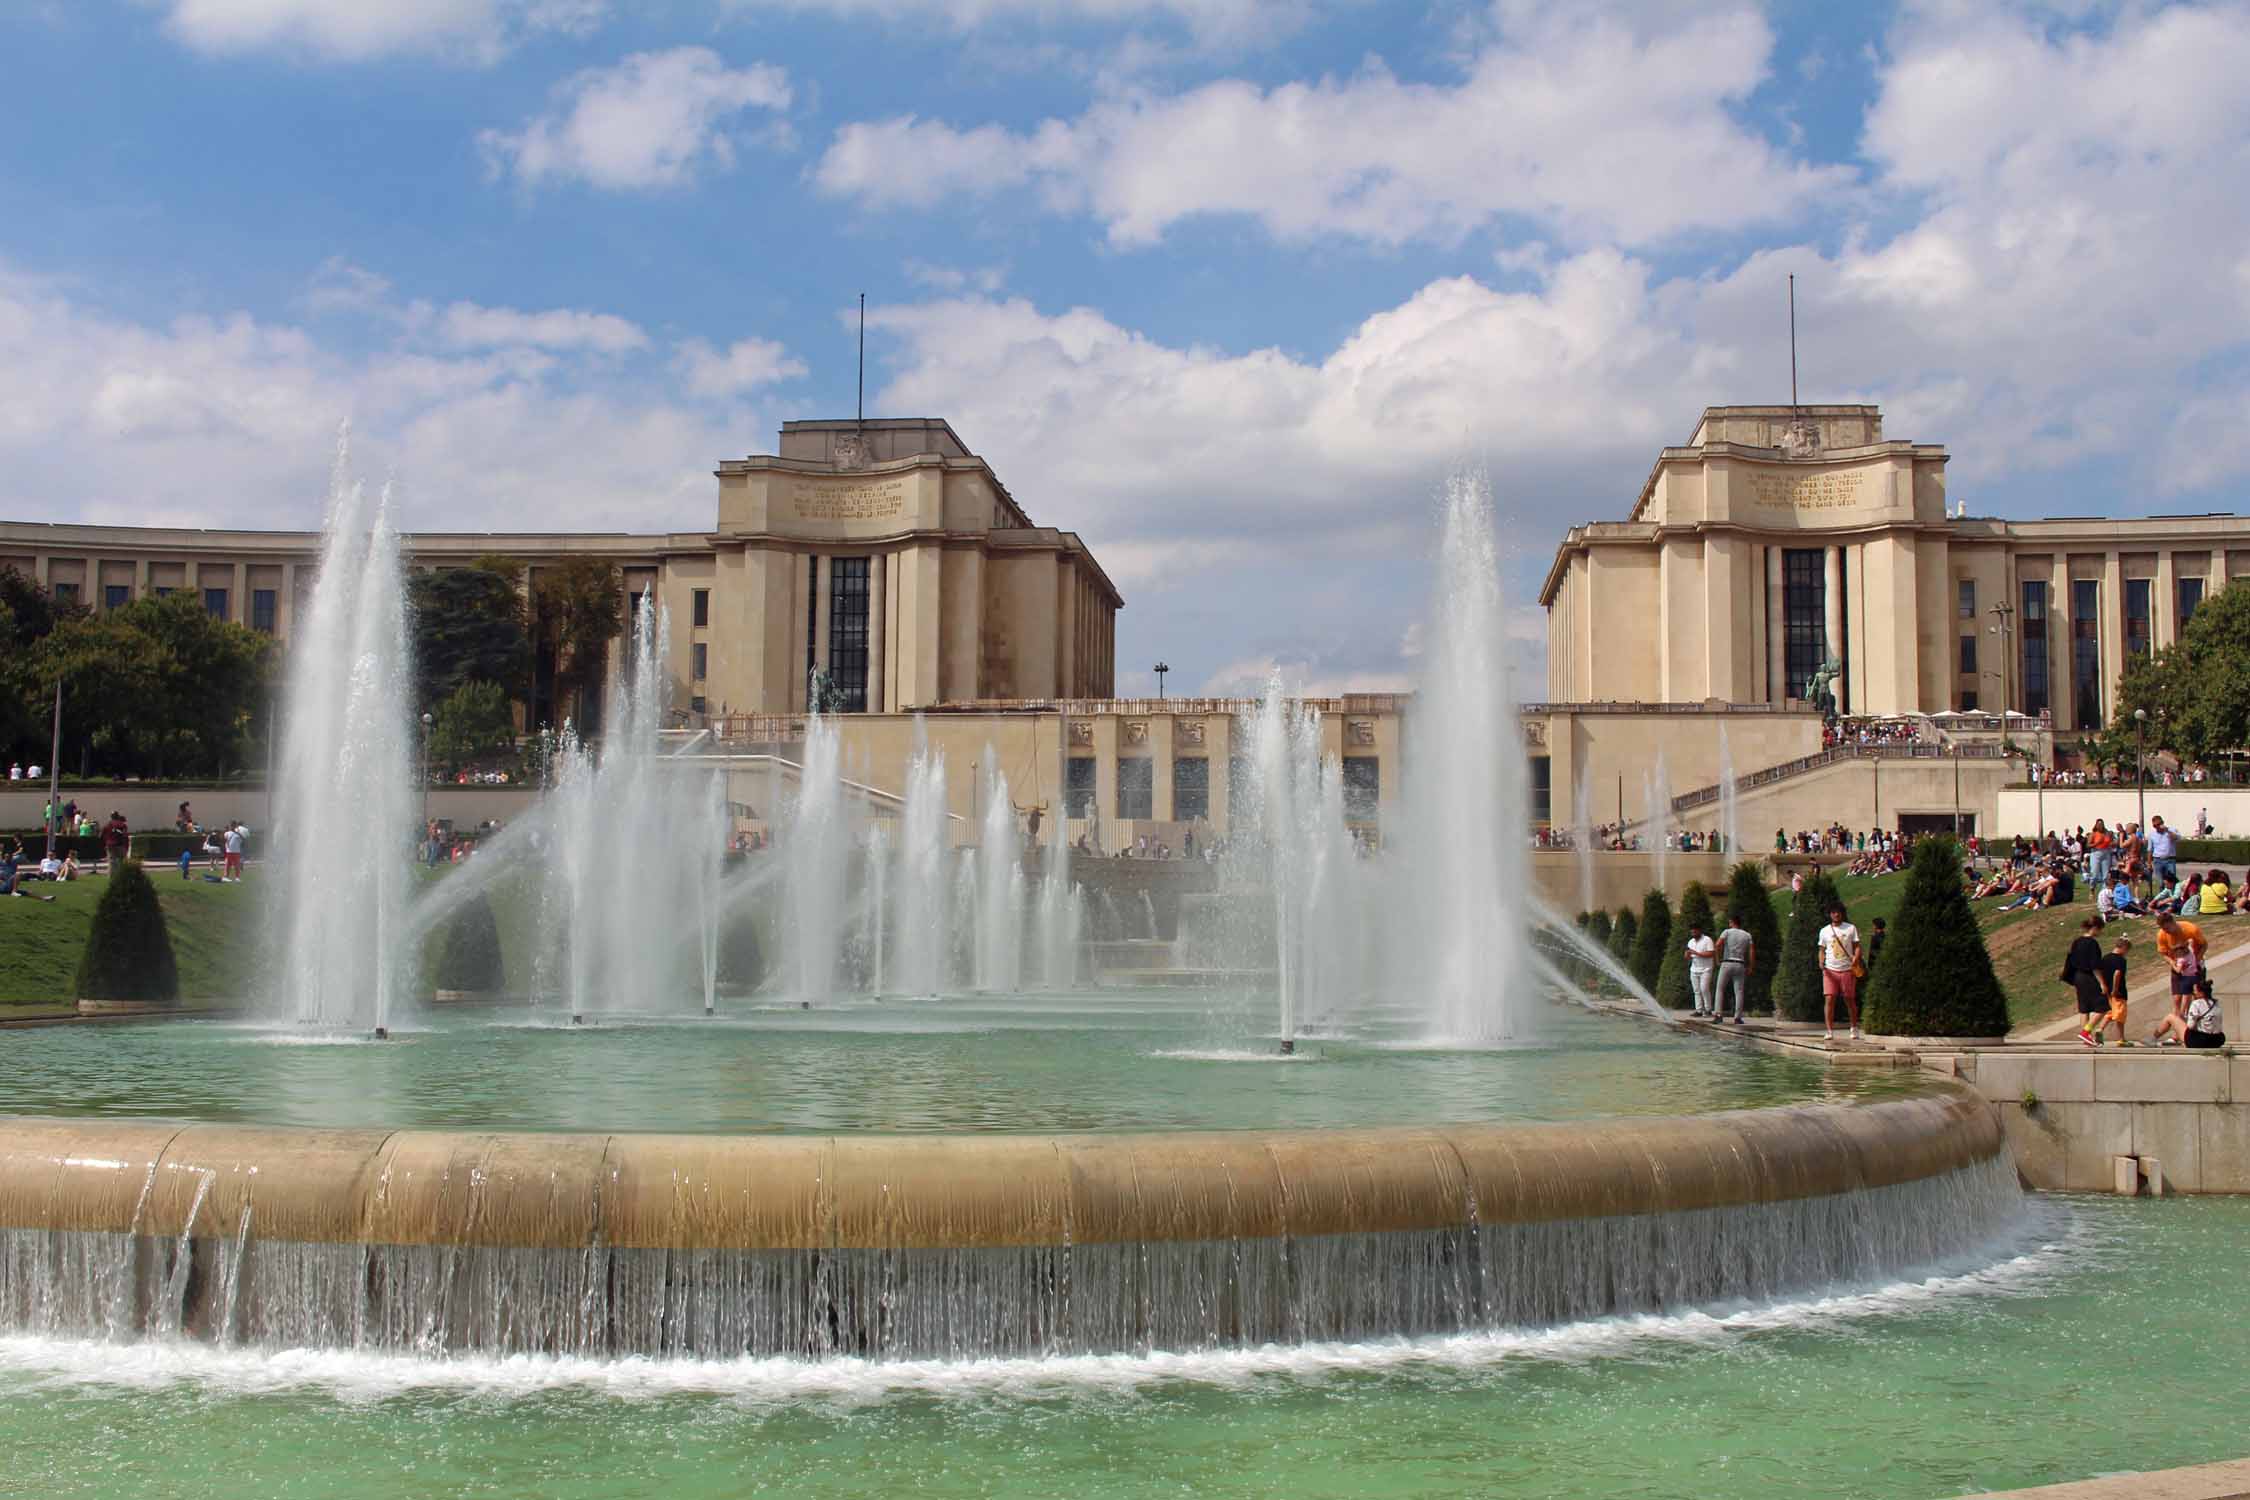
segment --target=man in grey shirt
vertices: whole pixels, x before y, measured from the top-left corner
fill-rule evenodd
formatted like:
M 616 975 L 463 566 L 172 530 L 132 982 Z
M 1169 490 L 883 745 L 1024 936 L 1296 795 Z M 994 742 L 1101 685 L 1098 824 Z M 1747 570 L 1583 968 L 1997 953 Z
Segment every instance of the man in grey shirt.
M 1727 998 L 1731 990 L 1733 998 L 1733 1024 L 1745 1025 L 1746 981 L 1755 966 L 1755 945 L 1752 935 L 1740 927 L 1737 913 L 1730 910 L 1718 939 L 1718 963 L 1713 998 L 1714 1020 L 1725 1020 Z

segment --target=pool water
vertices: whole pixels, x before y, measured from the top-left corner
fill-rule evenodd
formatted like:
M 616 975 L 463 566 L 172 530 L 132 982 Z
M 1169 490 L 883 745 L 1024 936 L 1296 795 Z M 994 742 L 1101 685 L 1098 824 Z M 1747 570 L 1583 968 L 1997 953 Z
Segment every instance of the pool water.
M 2250 1282 L 2250 1200 L 2040 1197 L 2011 1241 L 1921 1280 L 1835 1291 L 1797 1302 L 1448 1340 L 980 1365 L 452 1361 L 0 1339 L 0 1492 L 60 1497 L 383 1496 L 715 1497 L 720 1496 L 1202 1496 L 1935 1497 L 2240 1456 L 2250 1323 L 2189 1293 L 2192 1281 L 2229 1289 Z
M 1308 1038 L 1285 1060 L 1269 1036 L 1271 998 L 1229 992 L 1107 991 L 845 1003 L 813 1010 L 738 1002 L 715 1019 L 596 1018 L 584 1029 L 523 1007 L 436 1013 L 390 1040 L 213 1022 L 58 1027 L 11 1034 L 0 1113 L 165 1118 L 304 1126 L 680 1132 L 1058 1132 L 1554 1120 L 1714 1111 L 1916 1087 L 1888 1070 L 1825 1070 L 1726 1041 L 1552 1005 L 1530 1043 L 1481 1051 L 1418 1044 L 1411 1025 L 1376 1021 L 1347 1034 Z

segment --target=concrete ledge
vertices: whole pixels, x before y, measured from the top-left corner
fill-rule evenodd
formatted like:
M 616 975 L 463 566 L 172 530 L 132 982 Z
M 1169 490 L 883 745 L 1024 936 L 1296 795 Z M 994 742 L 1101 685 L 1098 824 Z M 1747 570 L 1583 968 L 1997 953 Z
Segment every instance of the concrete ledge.
M 1929 1093 L 1865 1104 L 1813 1105 L 1692 1117 L 1550 1125 L 1080 1136 L 762 1137 L 349 1131 L 95 1120 L 0 1121 L 0 1228 L 113 1232 L 170 1238 L 254 1221 L 262 1238 L 395 1245 L 704 1249 L 938 1249 L 1271 1239 L 1609 1219 L 1817 1198 L 1918 1181 L 1988 1161 L 2003 1148 L 2000 1119 L 1968 1090 L 1935 1084 Z
M 2250 1500 L 2250 1458 L 2205 1465 L 2145 1473 L 2131 1473 L 2006 1492 L 1986 1492 L 1981 1500 Z

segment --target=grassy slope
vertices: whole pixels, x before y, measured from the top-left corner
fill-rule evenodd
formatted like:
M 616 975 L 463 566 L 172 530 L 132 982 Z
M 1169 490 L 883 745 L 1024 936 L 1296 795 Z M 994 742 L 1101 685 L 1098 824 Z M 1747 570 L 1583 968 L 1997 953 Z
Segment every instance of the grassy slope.
M 2067 907 L 1999 914 L 1997 899 L 1974 904 L 1997 975 L 2006 993 L 2012 1027 L 2019 1027 L 2056 1018 L 2075 1007 L 2074 996 L 2057 981 L 2064 955 L 2085 917 L 2095 909 L 2080 882 L 2080 899 Z M 1875 916 L 1893 920 L 1906 883 L 1902 874 L 1877 877 L 1847 877 L 1839 882 L 1852 921 L 1866 934 Z M 2134 940 L 2134 971 L 2137 976 L 2156 962 L 2154 948 L 2155 925 L 2151 919 L 2135 918 L 2111 929 L 2110 936 L 2122 935 Z M 2216 951 L 2250 937 L 2250 919 L 2239 916 L 2200 920 Z M 1775 893 L 1775 904 L 1786 927 L 1792 894 L 1785 889 Z
M 36 883 L 27 888 L 58 897 L 54 903 L 0 898 L 0 1016 L 33 1014 L 42 1009 L 69 1007 L 94 908 L 107 887 L 105 879 L 96 878 L 61 884 Z M 162 902 L 178 965 L 183 999 L 236 999 L 245 994 L 254 974 L 261 909 L 255 884 L 221 885 L 204 883 L 199 867 L 196 879 L 181 883 L 174 868 L 149 868 Z

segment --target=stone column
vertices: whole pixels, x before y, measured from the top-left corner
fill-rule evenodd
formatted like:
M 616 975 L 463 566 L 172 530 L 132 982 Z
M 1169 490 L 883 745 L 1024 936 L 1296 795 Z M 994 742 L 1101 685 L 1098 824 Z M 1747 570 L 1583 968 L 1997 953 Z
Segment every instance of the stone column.
M 2151 613 L 2152 649 L 2159 651 L 2175 642 L 2177 633 L 2177 582 L 2173 554 L 2169 549 L 2158 552 L 2155 577 L 2152 587 Z
M 2055 729 L 2068 732 L 2075 722 L 2074 655 L 2071 585 L 2068 552 L 2058 552 L 2052 556 L 2048 631 L 2050 699 Z
M 275 627 L 276 638 L 284 642 L 289 640 L 293 631 L 297 585 L 297 563 L 291 562 L 283 564 L 281 583 L 277 593 Z
M 1765 548 L 1766 598 L 1765 626 L 1767 674 L 1765 699 L 1770 705 L 1781 706 L 1789 695 L 1786 679 L 1785 631 L 1785 601 L 1782 565 L 1782 549 L 1777 545 L 1768 544 Z
M 884 683 L 885 590 L 888 553 L 877 553 L 871 557 L 869 567 L 869 607 L 866 712 L 888 712 Z
M 1825 651 L 1828 657 L 1835 659 L 1844 670 L 1840 672 L 1831 690 L 1835 694 L 1839 713 L 1847 708 L 1849 671 L 1844 659 L 1843 549 L 1840 545 L 1824 548 Z
M 246 563 L 238 561 L 233 565 L 228 618 L 235 623 L 247 625 L 250 620 L 249 603 L 247 594 L 248 580 L 248 568 Z
M 148 597 L 149 591 L 150 565 L 147 556 L 134 559 L 133 598 L 138 599 Z

